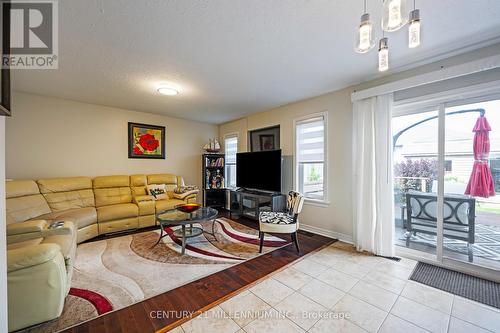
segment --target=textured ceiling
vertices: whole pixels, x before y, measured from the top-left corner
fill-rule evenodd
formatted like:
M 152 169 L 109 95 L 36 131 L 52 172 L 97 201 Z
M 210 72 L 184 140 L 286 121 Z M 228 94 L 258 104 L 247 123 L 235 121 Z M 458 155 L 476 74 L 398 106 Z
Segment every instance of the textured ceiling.
M 239 118 L 245 115 L 342 88 L 377 76 L 377 58 L 375 49 L 363 56 L 353 52 L 354 29 L 362 12 L 362 0 L 135 0 L 59 0 L 59 70 L 19 70 L 13 72 L 13 84 L 15 90 L 214 123 L 219 123 Z M 406 48 L 406 29 L 388 34 L 393 68 L 406 66 L 483 41 L 490 41 L 500 36 L 500 0 L 416 0 L 423 19 L 423 46 L 413 50 Z M 155 88 L 159 83 L 170 81 L 180 85 L 182 93 L 174 98 L 157 95 Z M 372 18 L 378 22 L 380 18 L 380 1 L 368 1 Z M 377 35 L 381 34 L 377 24 Z

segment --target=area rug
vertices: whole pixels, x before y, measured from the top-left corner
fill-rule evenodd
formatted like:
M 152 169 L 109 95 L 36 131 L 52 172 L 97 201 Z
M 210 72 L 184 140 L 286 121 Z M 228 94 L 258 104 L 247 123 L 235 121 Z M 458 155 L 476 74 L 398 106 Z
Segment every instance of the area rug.
M 58 319 L 26 330 L 30 332 L 55 332 L 94 318 L 100 315 L 126 307 L 146 299 L 259 256 L 259 246 L 258 231 L 225 218 L 218 218 L 215 223 L 215 237 L 208 233 L 188 239 L 185 255 L 181 255 L 181 241 L 172 234 L 178 227 L 164 228 L 168 235 L 157 245 L 153 247 L 159 238 L 160 230 L 156 230 L 127 235 L 78 245 L 70 293 L 66 299 L 63 313 Z M 269 252 L 288 244 L 288 241 L 266 234 L 263 253 Z M 194 225 L 211 232 L 212 221 Z
M 473 251 L 474 257 L 479 257 L 490 260 L 500 261 L 500 227 L 481 224 L 476 224 L 475 229 L 475 243 L 473 246 Z M 447 250 L 467 255 L 467 243 L 463 241 L 446 238 L 443 239 L 443 245 Z M 417 233 L 417 235 L 412 235 L 410 240 L 415 243 L 419 243 L 435 247 L 436 243 L 436 236 L 421 233 Z M 403 234 L 399 239 L 402 241 L 407 241 Z
M 410 277 L 411 280 L 460 296 L 494 307 L 500 308 L 500 284 L 498 283 L 476 277 L 437 266 L 419 262 Z

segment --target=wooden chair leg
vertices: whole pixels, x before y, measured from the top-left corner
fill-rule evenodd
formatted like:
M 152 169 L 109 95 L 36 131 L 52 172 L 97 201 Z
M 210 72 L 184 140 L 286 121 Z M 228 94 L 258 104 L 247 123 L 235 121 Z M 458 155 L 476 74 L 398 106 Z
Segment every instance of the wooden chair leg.
M 263 244 L 264 240 L 264 232 L 259 231 L 260 244 L 259 253 L 262 253 Z
M 297 232 L 293 233 L 291 235 L 293 242 L 294 242 L 298 253 L 300 254 L 300 250 L 298 242 L 298 239 Z

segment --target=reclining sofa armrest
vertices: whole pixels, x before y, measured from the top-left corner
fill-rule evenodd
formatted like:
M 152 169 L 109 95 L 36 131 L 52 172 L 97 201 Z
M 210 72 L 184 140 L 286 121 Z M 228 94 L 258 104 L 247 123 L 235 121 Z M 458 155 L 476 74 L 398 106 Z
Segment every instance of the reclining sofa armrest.
M 155 200 L 153 196 L 149 195 L 138 195 L 133 197 L 133 201 L 136 205 L 137 204 L 140 202 L 154 201 Z
M 48 222 L 45 220 L 31 220 L 33 221 L 28 221 L 11 224 L 7 225 L 7 236 L 10 236 L 31 233 L 39 233 L 48 228 Z
M 199 190 L 197 189 L 195 190 L 193 190 L 182 193 L 174 193 L 172 198 L 182 200 L 189 203 L 189 200 L 197 197 Z
M 138 196 L 134 196 L 133 201 L 138 207 L 140 216 L 152 215 L 155 214 L 155 207 L 156 203 L 154 197 L 150 195 L 140 195 Z
M 192 194 L 188 196 L 184 199 L 186 202 L 187 203 L 196 203 L 197 201 L 197 194 Z
M 7 268 L 8 273 L 19 270 L 42 264 L 55 258 L 56 256 L 61 254 L 61 249 L 59 245 L 51 243 L 46 243 L 48 244 L 43 244 L 28 246 L 21 248 L 9 250 L 7 252 L 8 263 Z
M 42 237 L 46 237 L 60 235 L 72 235 L 70 234 L 76 233 L 75 228 L 73 222 L 69 221 L 64 221 L 64 222 L 63 226 L 57 228 L 53 228 L 53 229 L 48 228 L 42 231 L 41 235 Z

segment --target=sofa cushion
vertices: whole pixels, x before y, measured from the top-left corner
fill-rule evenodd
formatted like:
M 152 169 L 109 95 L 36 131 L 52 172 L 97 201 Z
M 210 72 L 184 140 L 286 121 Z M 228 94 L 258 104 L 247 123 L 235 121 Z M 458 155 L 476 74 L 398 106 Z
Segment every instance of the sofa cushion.
M 72 221 L 76 225 L 77 229 L 80 229 L 93 224 L 97 223 L 97 210 L 93 207 L 88 207 L 86 208 L 72 209 L 64 211 L 58 211 L 44 215 L 43 218 L 49 220 L 55 220 Z
M 24 247 L 37 245 L 42 243 L 44 238 L 42 237 L 37 237 L 39 238 L 35 238 L 17 242 L 9 243 L 7 245 L 7 250 L 10 250 L 22 248 Z
M 6 199 L 6 209 L 9 223 L 16 222 L 21 222 L 39 217 L 40 216 L 51 212 L 51 211 L 45 199 L 40 193 L 36 195 L 29 195 L 27 196 L 10 198 Z
M 6 181 L 6 198 L 12 198 L 21 197 L 40 194 L 39 189 L 35 181 L 31 180 L 12 180 L 10 181 Z
M 27 221 L 16 223 L 8 224 L 6 229 L 7 233 L 7 236 L 9 236 L 30 233 L 37 233 L 41 232 L 49 226 L 49 224 L 46 220 L 42 220 L 38 219 L 39 220 Z
M 132 192 L 132 196 L 148 195 L 146 186 L 147 184 L 146 175 L 142 174 L 137 174 L 135 175 L 131 175 L 130 178 L 130 185 Z
M 67 192 L 78 190 L 88 189 L 92 189 L 92 181 L 90 177 L 67 177 L 63 178 L 41 179 L 37 181 L 38 185 L 42 194 L 50 193 Z
M 6 182 L 6 198 L 7 222 L 8 224 L 18 222 L 22 222 L 39 216 L 51 212 L 51 211 L 44 197 L 40 194 L 38 186 L 34 180 L 14 180 Z
M 129 187 L 121 187 L 117 188 L 110 188 L 94 189 L 96 207 L 100 207 L 108 205 L 122 204 L 127 203 L 132 203 L 132 198 L 131 191 Z
M 164 184 L 177 185 L 177 176 L 172 174 L 149 174 L 151 175 L 147 175 L 147 184 Z
M 70 177 L 66 178 L 43 179 L 37 181 L 41 192 L 46 199 L 50 207 L 54 211 L 65 210 L 95 206 L 94 198 L 94 194 L 92 190 L 92 182 L 90 177 Z
M 157 214 L 166 210 L 172 209 L 176 207 L 175 206 L 186 203 L 185 202 L 185 201 L 177 199 L 170 199 L 166 200 L 157 200 L 156 203 L 156 212 Z
M 146 174 L 135 174 L 130 176 L 130 185 L 131 187 L 142 186 L 146 186 L 147 184 Z
M 129 187 L 130 185 L 130 177 L 128 176 L 122 175 L 119 175 L 115 176 L 101 176 L 94 178 L 93 183 L 93 187 L 96 188 L 110 188 Z
M 123 204 L 110 205 L 97 208 L 98 222 L 102 222 L 120 219 L 134 217 L 138 217 L 138 209 L 137 205 L 130 203 L 125 203 Z
M 8 263 L 7 272 L 11 272 L 31 267 L 37 265 L 43 264 L 43 263 L 53 259 L 55 256 L 60 255 L 61 251 L 59 246 L 52 244 L 26 244 L 22 247 L 9 249 L 8 253 Z

